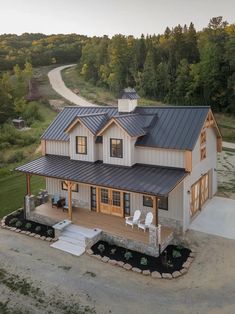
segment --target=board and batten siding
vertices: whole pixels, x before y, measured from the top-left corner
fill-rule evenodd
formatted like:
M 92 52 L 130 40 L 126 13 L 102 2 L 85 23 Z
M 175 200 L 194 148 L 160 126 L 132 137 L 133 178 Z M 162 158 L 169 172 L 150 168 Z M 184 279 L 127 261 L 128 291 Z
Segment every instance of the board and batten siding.
M 134 160 L 134 156 L 132 156 L 134 148 L 133 149 L 135 141 L 130 138 L 126 132 L 116 125 L 114 124 L 113 124 L 104 132 L 103 137 L 103 162 L 109 164 L 131 166 L 135 163 Z M 123 158 L 115 158 L 110 156 L 110 140 L 111 138 L 120 139 L 124 140 L 123 141 Z
M 184 168 L 184 151 L 176 150 L 164 149 L 156 148 L 140 147 L 136 146 L 135 149 L 135 159 L 136 163 L 140 163 L 147 164 L 163 166 L 174 167 Z
M 95 137 L 94 136 L 88 129 L 79 123 L 72 129 L 72 130 L 70 134 L 70 153 L 71 159 L 84 161 L 88 161 L 93 162 L 97 160 L 96 157 Z M 77 154 L 76 151 L 76 136 L 83 136 L 87 137 L 87 154 Z
M 51 141 L 47 140 L 46 143 L 46 148 L 45 153 L 48 154 L 58 155 L 65 156 L 69 156 L 69 142 L 67 141 Z
M 182 181 L 178 186 L 169 193 L 168 200 L 168 210 L 163 210 L 159 208 L 159 217 L 175 220 L 181 222 L 182 222 L 183 216 L 183 200 L 184 202 L 183 190 L 184 186 Z M 135 210 L 139 209 L 142 213 L 143 217 L 148 213 L 146 212 L 151 212 L 153 208 L 149 207 L 143 206 L 143 198 L 144 194 L 133 193 L 132 192 L 130 196 L 131 202 L 131 215 L 133 215 Z
M 72 198 L 74 205 L 80 208 L 90 209 L 90 186 L 82 184 L 78 184 L 79 190 L 78 192 L 72 192 Z M 49 194 L 49 195 L 53 196 L 56 193 L 63 197 L 67 196 L 67 194 L 68 194 L 66 190 L 62 190 L 62 186 L 61 184 L 62 180 L 51 178 L 46 178 L 46 188 Z

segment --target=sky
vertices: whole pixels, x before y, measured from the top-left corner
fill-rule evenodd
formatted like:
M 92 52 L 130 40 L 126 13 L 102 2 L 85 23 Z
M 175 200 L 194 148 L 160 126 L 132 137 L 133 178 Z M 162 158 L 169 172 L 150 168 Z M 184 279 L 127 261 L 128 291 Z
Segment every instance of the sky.
M 142 34 L 156 34 L 164 32 L 166 26 L 173 27 L 179 24 L 183 25 L 188 24 L 192 21 L 197 29 L 200 30 L 207 25 L 211 17 L 218 16 L 222 16 L 230 23 L 235 23 L 235 0 L 0 0 L 0 34 L 7 33 L 13 33 L 20 34 L 26 32 L 33 33 L 56 34 L 61 33 L 65 34 L 72 33 L 82 34 L 90 36 L 98 36 L 107 35 L 111 36 L 115 34 L 133 35 L 138 37 Z

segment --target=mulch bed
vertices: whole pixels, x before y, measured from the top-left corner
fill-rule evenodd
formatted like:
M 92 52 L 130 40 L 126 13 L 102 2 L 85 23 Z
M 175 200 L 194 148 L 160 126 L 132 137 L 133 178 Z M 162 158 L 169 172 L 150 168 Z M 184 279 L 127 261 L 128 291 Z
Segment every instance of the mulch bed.
M 106 256 L 117 261 L 121 261 L 129 264 L 133 267 L 140 268 L 138 269 L 144 270 L 157 271 L 162 274 L 163 273 L 169 273 L 171 274 L 176 271 L 180 271 L 183 267 L 181 266 L 185 263 L 191 252 L 191 250 L 180 246 L 172 245 L 168 245 L 159 257 L 154 257 L 121 247 L 114 245 L 109 244 L 108 242 L 102 241 L 98 241 L 98 242 L 91 247 L 91 248 L 95 255 Z M 147 265 L 141 265 L 141 259 L 146 257 L 147 261 Z M 127 260 L 124 256 L 126 252 L 131 252 L 131 257 Z M 177 257 L 173 257 L 173 252 L 179 256 Z M 104 251 L 101 251 L 100 248 L 103 248 L 102 245 L 104 246 Z M 179 252 L 180 254 L 175 253 L 175 251 Z
M 15 227 L 18 229 L 31 232 L 31 233 L 35 233 L 41 236 L 43 236 L 53 238 L 55 237 L 54 230 L 51 226 L 49 226 L 32 221 L 28 220 L 24 218 L 24 214 L 23 210 L 19 210 L 11 214 L 6 217 L 5 222 L 6 225 L 11 227 Z M 23 224 L 20 226 L 16 226 L 16 223 L 12 224 L 10 224 L 11 220 L 14 219 L 21 222 Z M 28 223 L 32 224 L 31 225 L 30 229 L 25 227 L 27 223 Z M 41 230 L 39 231 L 34 230 L 39 226 L 41 227 Z M 50 231 L 48 233 L 48 230 L 52 230 Z

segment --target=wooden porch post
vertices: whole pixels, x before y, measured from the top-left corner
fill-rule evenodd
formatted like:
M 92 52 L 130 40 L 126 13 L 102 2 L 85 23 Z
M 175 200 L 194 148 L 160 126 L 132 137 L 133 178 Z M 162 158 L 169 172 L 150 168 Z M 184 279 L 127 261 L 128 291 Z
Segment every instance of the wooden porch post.
M 27 195 L 31 195 L 31 188 L 30 183 L 31 175 L 30 174 L 26 174 L 26 191 Z
M 69 218 L 72 222 L 72 183 L 71 181 L 67 181 L 68 193 L 68 212 Z
M 156 226 L 158 226 L 158 197 L 154 196 L 153 199 L 153 224 Z

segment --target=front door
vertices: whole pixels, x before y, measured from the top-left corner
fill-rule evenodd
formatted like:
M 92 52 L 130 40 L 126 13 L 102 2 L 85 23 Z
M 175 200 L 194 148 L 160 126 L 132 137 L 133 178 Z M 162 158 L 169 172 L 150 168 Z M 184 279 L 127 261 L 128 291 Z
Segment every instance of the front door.
M 123 193 L 120 191 L 110 189 L 102 188 L 100 190 L 100 212 L 102 213 L 109 214 L 117 216 L 123 217 Z

